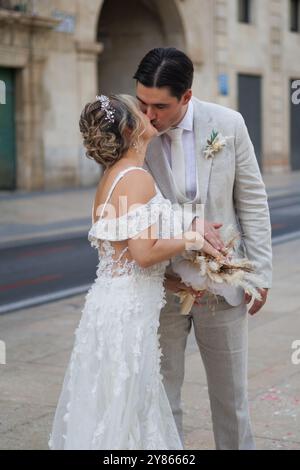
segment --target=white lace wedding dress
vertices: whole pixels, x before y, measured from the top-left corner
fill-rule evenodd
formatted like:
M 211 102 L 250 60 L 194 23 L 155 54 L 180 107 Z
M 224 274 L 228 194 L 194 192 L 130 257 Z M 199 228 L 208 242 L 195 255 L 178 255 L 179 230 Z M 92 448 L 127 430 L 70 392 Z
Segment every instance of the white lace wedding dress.
M 91 243 L 100 252 L 96 279 L 87 293 L 81 319 L 75 334 L 74 346 L 67 369 L 58 403 L 48 444 L 50 449 L 92 449 L 96 450 L 129 449 L 183 449 L 162 381 L 160 370 L 161 353 L 158 334 L 160 312 L 165 303 L 164 274 L 168 261 L 143 269 L 134 261 L 122 259 L 125 249 L 117 259 L 113 259 L 114 249 L 110 241 L 129 239 L 156 222 L 164 229 L 171 224 L 173 236 L 181 231 L 181 222 L 174 217 L 170 201 L 164 199 L 156 186 L 156 195 L 147 203 L 117 219 L 101 219 L 105 206 L 97 222 L 92 225 L 88 237 Z M 116 184 L 125 173 L 133 168 L 147 171 L 139 167 L 130 167 L 122 171 L 116 178 L 106 199 L 107 203 Z M 164 230 L 159 231 L 161 238 Z

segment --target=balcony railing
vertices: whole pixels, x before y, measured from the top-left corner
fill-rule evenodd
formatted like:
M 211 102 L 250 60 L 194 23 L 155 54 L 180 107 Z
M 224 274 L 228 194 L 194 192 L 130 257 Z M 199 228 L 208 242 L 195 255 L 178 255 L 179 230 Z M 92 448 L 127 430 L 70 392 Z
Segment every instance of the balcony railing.
M 24 13 L 31 15 L 36 15 L 37 11 L 38 3 L 40 4 L 43 3 L 44 8 L 49 2 L 49 0 L 0 0 L 0 10 L 6 10 Z
M 0 0 L 0 23 L 4 23 L 11 24 L 16 23 L 25 24 L 39 27 L 50 28 L 58 32 L 70 33 L 73 34 L 76 26 L 76 16 L 54 9 L 53 8 L 53 0 Z
M 52 12 L 52 0 L 0 0 L 0 23 L 12 27 L 20 24 L 24 26 L 36 27 L 41 29 L 47 29 L 62 30 L 63 22 L 55 10 Z

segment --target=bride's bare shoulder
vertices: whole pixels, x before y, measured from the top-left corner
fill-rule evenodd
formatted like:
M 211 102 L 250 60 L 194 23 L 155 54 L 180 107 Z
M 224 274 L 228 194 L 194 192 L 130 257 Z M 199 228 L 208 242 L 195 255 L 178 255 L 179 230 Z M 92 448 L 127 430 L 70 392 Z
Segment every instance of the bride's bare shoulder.
M 119 195 L 126 195 L 129 201 L 134 202 L 145 203 L 155 195 L 156 191 L 153 177 L 148 171 L 144 171 L 137 169 L 132 169 L 131 171 L 127 172 L 121 180 L 119 189 L 120 191 Z
M 141 169 L 131 169 L 130 171 L 126 172 L 124 176 L 120 179 L 114 189 L 110 199 L 111 204 L 118 206 L 119 199 L 121 196 L 126 197 L 129 204 L 139 203 L 143 204 L 146 203 L 155 196 L 156 190 L 154 180 L 152 176 L 148 171 L 144 171 Z M 96 197 L 96 205 L 103 204 L 118 174 L 126 168 L 113 168 L 106 171 L 100 180 L 98 185 Z

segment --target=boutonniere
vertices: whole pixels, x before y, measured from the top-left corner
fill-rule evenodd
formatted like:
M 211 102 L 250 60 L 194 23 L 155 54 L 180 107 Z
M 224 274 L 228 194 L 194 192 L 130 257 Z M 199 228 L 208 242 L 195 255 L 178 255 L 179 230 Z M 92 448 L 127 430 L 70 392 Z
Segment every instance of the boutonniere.
M 218 153 L 222 148 L 226 146 L 226 143 L 227 137 L 225 137 L 220 133 L 217 131 L 213 130 L 210 137 L 207 141 L 207 144 L 204 151 L 204 155 L 206 159 L 214 157 L 216 153 Z

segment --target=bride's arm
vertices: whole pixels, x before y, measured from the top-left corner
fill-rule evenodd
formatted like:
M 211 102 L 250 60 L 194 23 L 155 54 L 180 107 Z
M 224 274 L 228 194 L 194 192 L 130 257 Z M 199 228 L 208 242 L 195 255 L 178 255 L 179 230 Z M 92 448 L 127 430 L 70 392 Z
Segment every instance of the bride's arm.
M 160 262 L 170 259 L 188 249 L 200 249 L 210 254 L 215 257 L 221 254 L 204 240 L 201 234 L 195 231 L 182 233 L 173 238 L 167 239 L 158 239 L 156 223 L 141 232 L 135 237 L 128 239 L 128 248 L 133 259 L 142 267 L 149 267 Z M 138 171 L 132 171 L 127 176 L 123 188 L 121 183 L 119 189 L 120 193 L 114 196 L 126 195 L 128 208 L 137 204 L 145 204 L 155 196 L 156 192 L 154 181 L 150 173 Z
M 200 250 L 214 257 L 222 257 L 221 253 L 215 249 L 207 242 L 203 238 L 198 232 L 184 232 L 179 238 L 167 239 L 145 240 L 129 240 L 128 246 L 132 256 L 142 267 L 149 267 L 160 262 L 171 259 L 173 257 L 181 253 L 187 249 L 193 249 Z M 148 242 L 155 241 L 147 245 L 143 242 Z

